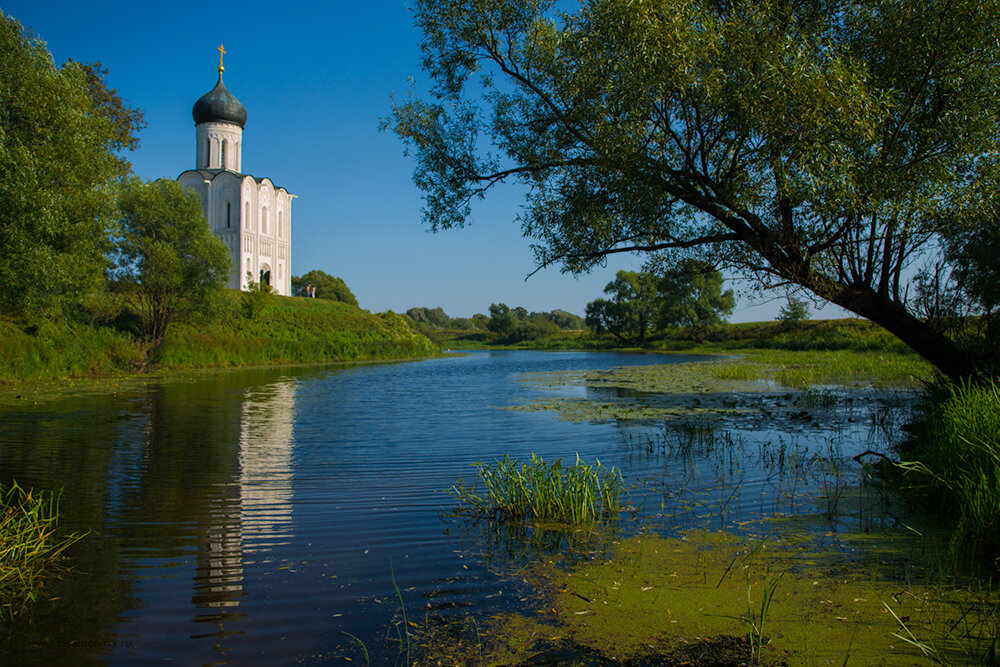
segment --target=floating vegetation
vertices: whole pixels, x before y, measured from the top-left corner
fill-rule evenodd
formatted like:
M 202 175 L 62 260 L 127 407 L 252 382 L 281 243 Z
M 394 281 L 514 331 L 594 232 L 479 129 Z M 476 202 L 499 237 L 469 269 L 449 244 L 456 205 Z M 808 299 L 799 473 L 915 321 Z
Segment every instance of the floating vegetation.
M 50 492 L 35 493 L 12 482 L 7 489 L 0 488 L 0 619 L 9 619 L 40 598 L 46 573 L 50 572 L 63 551 L 84 536 L 77 533 L 62 537 L 56 535 L 59 510 L 59 496 Z
M 891 442 L 899 438 L 899 425 L 909 417 L 917 392 L 904 383 L 891 389 L 873 387 L 871 382 L 856 382 L 852 387 L 820 385 L 797 389 L 781 385 L 773 372 L 765 379 L 732 379 L 718 376 L 740 367 L 761 368 L 760 362 L 731 357 L 723 361 L 622 367 L 599 371 L 525 374 L 520 379 L 529 387 L 544 395 L 508 408 L 517 411 L 550 412 L 565 420 L 599 423 L 633 423 L 639 425 L 666 423 L 710 422 L 718 430 L 769 430 L 787 433 L 857 429 L 862 423 L 870 428 L 867 435 Z
M 995 664 L 995 642 L 1000 626 L 1000 597 L 954 579 L 944 586 L 914 566 L 912 559 L 920 538 L 898 534 L 839 536 L 835 545 L 793 534 L 747 537 L 728 532 L 690 531 L 675 539 L 641 535 L 617 542 L 612 554 L 569 566 L 547 559 L 522 574 L 548 594 L 534 614 L 506 613 L 472 624 L 426 625 L 421 634 L 420 664 L 510 665 L 533 664 L 799 665 L 846 664 L 913 665 L 930 658 L 946 664 Z M 878 541 L 878 556 L 859 559 L 860 546 Z
M 464 505 L 464 510 L 476 516 L 507 519 L 522 519 L 579 524 L 614 518 L 620 509 L 623 486 L 621 475 L 615 468 L 605 469 L 599 460 L 595 468 L 583 463 L 578 455 L 575 464 L 564 467 L 560 459 L 549 465 L 532 453 L 530 463 L 521 463 L 507 456 L 493 464 L 477 463 L 476 467 L 479 479 L 485 488 L 482 494 L 460 482 L 451 489 Z

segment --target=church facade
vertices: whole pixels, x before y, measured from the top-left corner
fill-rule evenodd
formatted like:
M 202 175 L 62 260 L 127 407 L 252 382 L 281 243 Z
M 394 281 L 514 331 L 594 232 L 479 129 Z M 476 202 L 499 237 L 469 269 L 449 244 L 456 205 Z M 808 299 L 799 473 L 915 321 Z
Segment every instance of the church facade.
M 219 77 L 214 88 L 195 102 L 192 112 L 196 132 L 196 167 L 180 174 L 177 179 L 183 186 L 197 191 L 201 196 L 204 213 L 212 230 L 228 246 L 233 268 L 227 287 L 248 290 L 248 275 L 254 281 L 271 286 L 273 293 L 291 295 L 291 205 L 293 197 L 285 188 L 276 186 L 269 178 L 253 176 L 242 172 L 243 130 L 247 120 L 246 108 L 226 89 L 222 78 L 223 68 L 220 56 Z

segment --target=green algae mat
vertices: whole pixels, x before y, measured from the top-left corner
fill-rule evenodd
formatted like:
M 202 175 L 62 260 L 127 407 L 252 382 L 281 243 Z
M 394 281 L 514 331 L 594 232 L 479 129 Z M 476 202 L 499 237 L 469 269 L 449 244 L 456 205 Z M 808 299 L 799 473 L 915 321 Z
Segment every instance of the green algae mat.
M 547 560 L 521 573 L 545 594 L 535 614 L 500 614 L 472 628 L 441 626 L 426 629 L 421 638 L 425 651 L 420 664 L 519 665 L 523 664 L 794 665 L 856 665 L 981 664 L 998 629 L 998 598 L 962 585 L 921 585 L 896 576 L 904 571 L 916 576 L 905 554 L 920 547 L 915 538 L 903 536 L 839 536 L 837 549 L 807 538 L 747 537 L 724 532 L 693 531 L 673 539 L 644 534 L 617 542 L 611 554 L 569 567 Z M 872 539 L 882 542 L 886 556 L 868 558 Z

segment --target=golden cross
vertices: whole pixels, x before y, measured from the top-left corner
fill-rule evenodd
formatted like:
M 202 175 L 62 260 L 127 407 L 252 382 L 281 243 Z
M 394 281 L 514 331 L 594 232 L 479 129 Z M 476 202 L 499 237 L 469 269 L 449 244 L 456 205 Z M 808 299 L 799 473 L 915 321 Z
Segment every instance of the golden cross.
M 226 52 L 223 45 L 221 44 L 217 47 L 220 53 L 219 70 L 221 73 L 224 69 L 223 64 L 223 56 Z

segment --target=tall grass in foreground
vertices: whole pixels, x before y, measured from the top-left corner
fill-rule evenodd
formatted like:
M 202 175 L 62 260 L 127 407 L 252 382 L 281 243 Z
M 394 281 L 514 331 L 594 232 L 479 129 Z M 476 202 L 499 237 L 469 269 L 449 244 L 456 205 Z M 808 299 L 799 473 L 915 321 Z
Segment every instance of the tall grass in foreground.
M 1000 385 L 993 381 L 983 385 L 951 385 L 934 397 L 926 412 L 926 420 L 911 454 L 914 460 L 898 464 L 909 472 L 923 473 L 929 481 L 930 501 L 938 503 L 945 515 L 958 517 L 956 537 L 968 545 L 969 541 L 986 549 L 989 557 L 1000 555 Z
M 10 619 L 27 605 L 38 598 L 44 583 L 44 576 L 65 549 L 84 536 L 77 533 L 57 538 L 56 533 L 59 511 L 59 496 L 50 492 L 34 493 L 21 487 L 13 481 L 6 490 L 0 486 L 0 619 Z
M 451 491 L 466 505 L 466 510 L 475 515 L 512 519 L 528 519 L 580 524 L 614 516 L 620 509 L 623 484 L 620 472 L 613 468 L 607 471 L 599 461 L 594 468 L 583 463 L 577 455 L 575 464 L 564 467 L 560 458 L 550 465 L 532 453 L 530 463 L 521 463 L 507 456 L 493 464 L 477 463 L 476 469 L 485 491 L 481 494 L 459 482 Z

